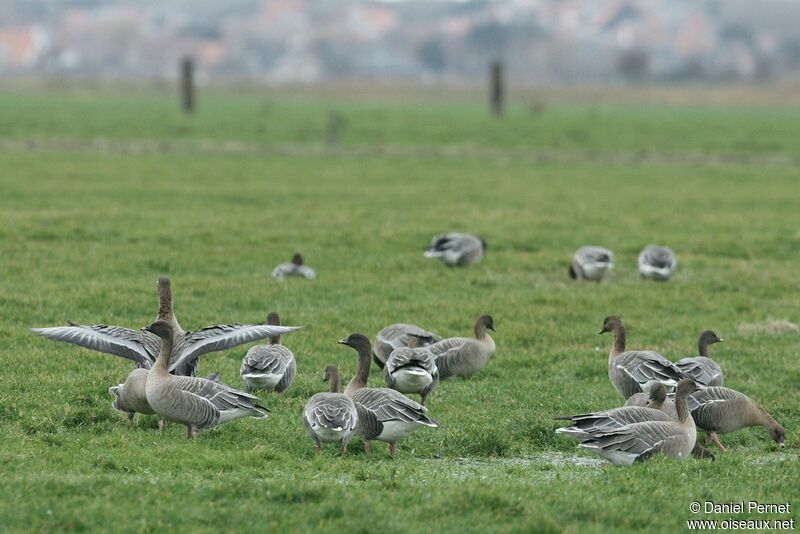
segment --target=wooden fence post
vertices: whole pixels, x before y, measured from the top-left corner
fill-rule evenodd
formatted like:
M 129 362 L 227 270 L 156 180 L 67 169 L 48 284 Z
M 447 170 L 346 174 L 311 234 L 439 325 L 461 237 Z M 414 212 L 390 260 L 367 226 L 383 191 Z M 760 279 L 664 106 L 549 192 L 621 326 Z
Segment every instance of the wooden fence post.
M 195 105 L 194 98 L 194 83 L 193 74 L 194 68 L 192 59 L 189 57 L 185 57 L 181 60 L 180 69 L 180 90 L 182 110 L 186 113 L 193 113 Z
M 496 117 L 502 116 L 503 112 L 504 97 L 503 76 L 503 67 L 502 62 L 498 61 L 491 62 L 490 71 L 490 105 L 491 113 Z

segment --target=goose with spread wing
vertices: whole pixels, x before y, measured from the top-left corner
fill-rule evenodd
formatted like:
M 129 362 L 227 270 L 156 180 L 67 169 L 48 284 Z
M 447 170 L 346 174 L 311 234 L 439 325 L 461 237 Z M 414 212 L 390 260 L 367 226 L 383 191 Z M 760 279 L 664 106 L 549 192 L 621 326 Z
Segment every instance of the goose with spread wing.
M 156 319 L 167 322 L 171 325 L 173 333 L 173 348 L 170 372 L 184 376 L 195 376 L 199 357 L 204 354 L 227 349 L 272 336 L 289 333 L 299 328 L 267 325 L 247 325 L 235 323 L 211 326 L 192 332 L 185 331 L 180 327 L 173 310 L 170 278 L 162 277 L 158 279 L 159 307 Z M 38 328 L 31 328 L 33 332 L 50 339 L 71 343 L 85 348 L 118 356 L 133 361 L 137 368 L 150 369 L 154 364 L 159 353 L 161 340 L 151 332 L 101 324 L 85 325 L 70 323 L 69 326 Z

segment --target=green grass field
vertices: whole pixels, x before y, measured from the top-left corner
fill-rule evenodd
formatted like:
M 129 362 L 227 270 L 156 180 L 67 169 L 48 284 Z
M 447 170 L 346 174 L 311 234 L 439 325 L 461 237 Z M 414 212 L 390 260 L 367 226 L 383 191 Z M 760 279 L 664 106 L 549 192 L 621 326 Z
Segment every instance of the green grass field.
M 797 433 L 800 411 L 797 332 L 756 334 L 749 326 L 781 319 L 800 322 L 797 288 L 800 235 L 797 163 L 800 156 L 800 108 L 772 106 L 708 107 L 555 102 L 533 112 L 524 100 L 516 101 L 503 121 L 487 119 L 483 102 L 467 96 L 436 100 L 214 92 L 202 93 L 196 116 L 180 116 L 172 94 L 139 90 L 125 94 L 4 90 L 0 95 L 0 355 L 0 531 L 180 531 L 259 530 L 376 532 L 437 531 L 560 532 L 677 531 L 690 519 L 793 518 L 792 514 L 691 514 L 691 501 L 796 502 L 800 481 Z M 177 317 L 187 330 L 227 321 L 261 322 L 272 309 L 305 329 L 284 339 L 297 356 L 298 377 L 285 396 L 262 395 L 272 412 L 268 421 L 238 420 L 189 441 L 177 424 L 158 434 L 155 419 L 139 416 L 133 425 L 112 409 L 107 389 L 132 370 L 128 361 L 35 337 L 26 328 L 78 322 L 144 327 L 156 316 L 155 280 L 160 274 L 172 277 Z M 556 433 L 552 416 L 621 405 L 606 375 L 610 337 L 598 335 L 604 315 L 623 315 L 631 348 L 653 348 L 673 359 L 694 353 L 699 332 L 710 327 L 727 340 L 711 350 L 726 372 L 726 384 L 755 398 L 787 428 L 786 449 L 779 449 L 760 428 L 721 437 L 731 450 L 711 461 L 658 459 L 627 468 L 611 467 Z M 495 316 L 497 353 L 474 379 L 443 382 L 428 402 L 440 429 L 423 429 L 399 444 L 396 462 L 381 442 L 366 456 L 356 437 L 342 460 L 332 445 L 318 458 L 299 421 L 306 399 L 325 388 L 323 368 L 334 362 L 348 381 L 356 369 L 356 352 L 335 343 L 353 331 L 373 335 L 392 322 L 413 322 L 446 336 L 467 335 L 482 312 Z M 481 234 L 490 245 L 485 260 L 469 269 L 451 269 L 421 255 L 433 234 L 455 229 Z M 566 265 L 577 246 L 596 243 L 615 250 L 617 268 L 603 284 L 570 282 Z M 679 272 L 669 283 L 640 282 L 634 266 L 639 249 L 652 242 L 671 245 L 678 254 Z M 319 274 L 317 281 L 272 281 L 271 268 L 300 250 Z M 243 347 L 203 357 L 200 372 L 220 371 L 226 383 L 238 385 Z M 345 119 L 338 146 L 325 149 L 325 125 L 330 109 Z M 375 368 L 370 384 L 383 385 Z

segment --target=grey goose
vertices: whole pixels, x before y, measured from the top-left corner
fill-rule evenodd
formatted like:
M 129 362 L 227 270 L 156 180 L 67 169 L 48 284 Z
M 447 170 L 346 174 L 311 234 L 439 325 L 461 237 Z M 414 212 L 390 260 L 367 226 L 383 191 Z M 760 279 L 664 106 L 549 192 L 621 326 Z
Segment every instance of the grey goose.
M 193 332 L 184 331 L 178 323 L 173 310 L 171 284 L 169 278 L 161 277 L 158 281 L 159 307 L 156 319 L 168 322 L 172 328 L 174 345 L 170 365 L 170 372 L 184 376 L 196 376 L 199 357 L 204 354 L 228 349 L 247 343 L 275 335 L 291 333 L 300 327 L 279 327 L 268 325 L 250 325 L 234 323 L 209 326 Z M 159 353 L 161 340 L 151 332 L 104 324 L 86 325 L 71 323 L 69 326 L 38 328 L 32 328 L 31 331 L 50 339 L 67 342 L 89 349 L 118 356 L 133 361 L 137 368 L 150 369 L 154 364 Z
M 291 350 L 281 344 L 281 336 L 277 335 L 269 338 L 269 344 L 259 345 L 250 348 L 243 359 L 240 371 L 240 375 L 247 391 L 261 390 L 274 391 L 278 393 L 284 392 L 293 382 L 296 372 L 296 363 L 294 355 Z M 281 325 L 279 314 L 275 312 L 270 312 L 267 318 L 267 325 Z
M 661 382 L 653 382 L 649 388 L 649 393 L 636 393 L 630 397 L 625 401 L 624 406 L 629 407 L 646 407 L 662 411 L 672 419 L 677 421 L 677 413 L 673 399 L 668 398 L 666 387 Z
M 358 419 L 355 403 L 350 397 L 339 392 L 340 388 L 340 376 L 336 366 L 328 365 L 325 370 L 325 379 L 329 384 L 329 392 L 318 393 L 311 397 L 305 406 L 303 413 L 303 422 L 305 430 L 314 442 L 317 451 L 321 453 L 321 443 L 340 442 L 340 454 L 344 456 L 348 444 L 355 432 Z
M 428 258 L 438 258 L 444 263 L 449 266 L 464 266 L 476 263 L 481 260 L 487 248 L 486 242 L 481 238 L 477 236 L 469 234 L 452 232 L 447 234 L 434 236 L 430 246 L 425 249 L 424 256 Z
M 605 318 L 600 334 L 611 332 L 614 339 L 608 362 L 608 372 L 611 383 L 626 401 L 632 395 L 649 390 L 650 385 L 654 382 L 660 382 L 671 388 L 675 386 L 681 377 L 680 373 L 670 361 L 655 351 L 626 350 L 626 329 L 620 317 L 613 314 Z
M 487 330 L 495 331 L 493 320 L 491 315 L 481 315 L 474 325 L 474 338 L 459 337 L 447 338 L 426 347 L 436 356 L 436 366 L 438 370 L 440 381 L 454 376 L 463 377 L 470 377 L 484 367 L 495 352 L 496 347 L 492 337 L 488 335 Z
M 429 345 L 441 339 L 438 335 L 427 331 L 416 325 L 405 323 L 395 323 L 384 328 L 376 334 L 373 345 L 373 357 L 374 361 L 380 368 L 384 367 L 386 361 L 393 350 L 403 347 L 421 347 Z
M 393 389 L 385 388 L 371 388 L 367 386 L 370 364 L 370 342 L 363 334 L 354 333 L 338 342 L 356 350 L 359 358 L 358 370 L 345 389 L 345 394 L 352 398 L 355 403 L 358 416 L 357 434 L 363 438 L 365 451 L 369 451 L 370 441 L 375 440 L 388 442 L 391 457 L 396 458 L 396 444 L 420 428 L 425 427 L 438 427 L 437 423 L 428 416 L 426 408 Z
M 400 347 L 391 353 L 384 368 L 384 382 L 387 387 L 405 394 L 414 393 L 421 395 L 421 404 L 424 405 L 428 396 L 439 383 L 439 375 L 434 354 L 426 347 L 417 348 L 407 347 Z
M 699 356 L 682 358 L 675 363 L 675 367 L 686 377 L 691 379 L 700 384 L 707 386 L 722 386 L 724 381 L 723 373 L 721 368 L 714 360 L 709 357 L 708 349 L 708 345 L 724 341 L 711 330 L 707 330 L 701 333 L 698 342 L 698 352 Z
M 289 276 L 296 276 L 303 277 L 307 279 L 316 279 L 316 274 L 315 270 L 305 264 L 302 255 L 298 253 L 295 253 L 290 262 L 285 262 L 278 265 L 272 270 L 272 277 L 278 279 L 282 279 Z
M 681 459 L 688 458 L 695 447 L 696 439 L 696 427 L 687 405 L 687 397 L 697 390 L 697 385 L 689 379 L 683 379 L 678 384 L 675 399 L 678 418 L 674 421 L 655 420 L 631 423 L 618 428 L 604 428 L 590 431 L 591 438 L 583 441 L 580 446 L 592 451 L 615 465 L 629 465 L 635 462 L 644 460 L 656 454 Z M 663 413 L 653 409 L 654 413 Z
M 578 441 L 592 440 L 595 432 L 622 428 L 629 424 L 647 421 L 671 421 L 675 420 L 664 412 L 653 408 L 637 406 L 626 406 L 619 408 L 570 416 L 556 416 L 554 420 L 570 420 L 574 426 L 560 428 L 555 431 L 559 434 L 564 434 Z
M 771 415 L 748 396 L 730 388 L 718 386 L 706 388 L 691 395 L 688 400 L 688 405 L 698 428 L 708 433 L 708 437 L 722 450 L 727 449 L 719 440 L 717 434 L 733 432 L 745 427 L 758 426 L 764 427 L 772 439 L 782 447 L 785 445 L 785 429 Z
M 638 269 L 641 278 L 665 281 L 670 279 L 673 275 L 677 267 L 677 260 L 675 254 L 671 248 L 657 245 L 649 245 L 642 250 L 639 255 L 637 261 Z
M 613 269 L 614 263 L 614 259 L 613 252 L 605 248 L 596 246 L 583 246 L 577 250 L 570 264 L 569 270 L 569 274 L 572 279 L 598 281 L 602 280 L 609 271 Z
M 158 357 L 155 364 L 148 372 L 145 389 L 148 405 L 163 419 L 186 425 L 188 438 L 198 437 L 200 430 L 209 429 L 221 424 L 243 417 L 266 418 L 268 410 L 261 403 L 261 399 L 248 393 L 205 378 L 173 375 L 169 371 L 169 363 L 174 344 L 172 325 L 166 321 L 158 320 L 145 329 L 160 337 L 162 341 Z

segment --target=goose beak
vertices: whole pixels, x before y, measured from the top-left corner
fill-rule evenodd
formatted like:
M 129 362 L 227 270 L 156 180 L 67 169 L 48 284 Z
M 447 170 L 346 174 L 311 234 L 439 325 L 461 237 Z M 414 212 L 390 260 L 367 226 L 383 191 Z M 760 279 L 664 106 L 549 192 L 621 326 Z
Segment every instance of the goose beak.
M 717 342 L 718 340 L 718 342 L 722 342 L 725 340 L 722 338 L 718 338 Z
M 488 329 L 489 329 L 493 332 L 496 332 L 496 330 L 493 326 L 489 326 Z
M 347 343 L 347 339 L 342 339 L 336 342 L 339 344 L 341 344 L 346 345 Z
M 602 334 L 608 332 L 609 330 L 604 327 L 598 332 L 598 334 Z

